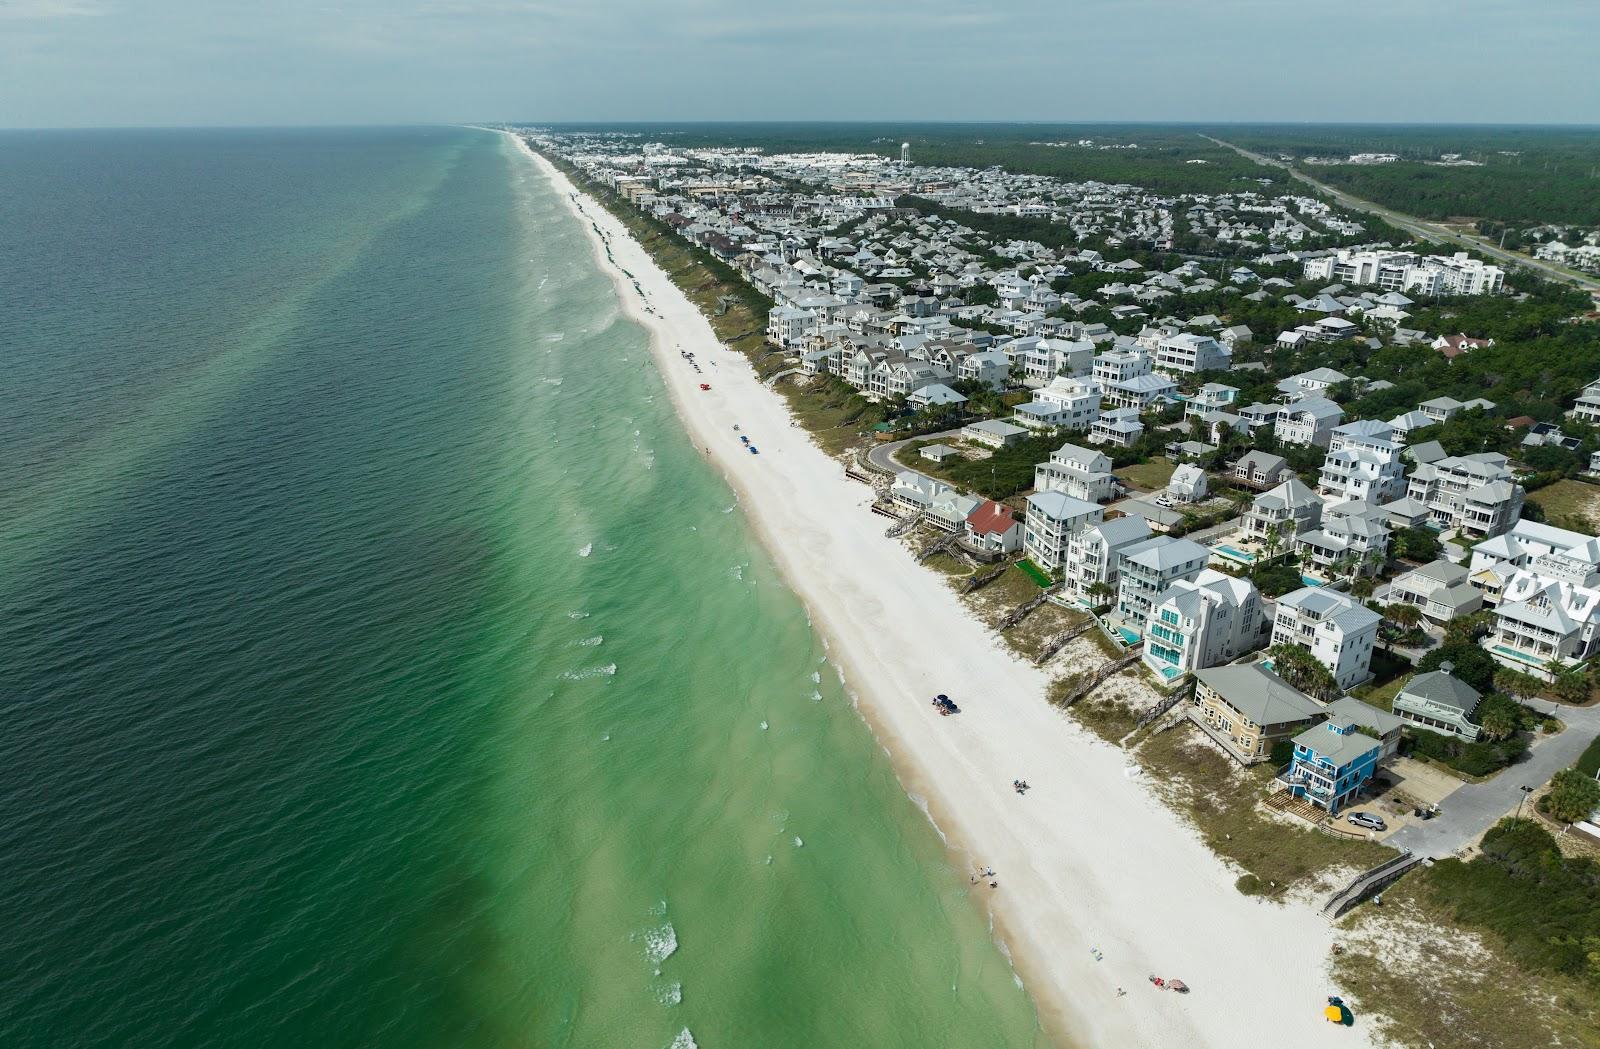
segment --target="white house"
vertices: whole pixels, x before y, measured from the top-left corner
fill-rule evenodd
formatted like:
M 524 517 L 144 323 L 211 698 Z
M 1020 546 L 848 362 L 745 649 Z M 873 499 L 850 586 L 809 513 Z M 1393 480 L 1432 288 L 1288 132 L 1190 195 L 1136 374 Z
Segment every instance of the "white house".
M 1092 444 L 1119 447 L 1130 447 L 1137 442 L 1146 429 L 1140 419 L 1140 409 L 1131 407 L 1103 410 L 1092 426 L 1086 438 Z
M 890 487 L 890 499 L 897 507 L 908 514 L 927 511 L 938 498 L 953 491 L 951 485 L 912 471 L 903 471 L 897 474 Z
M 1348 568 L 1360 574 L 1371 574 L 1380 570 L 1386 561 L 1391 531 L 1388 515 L 1371 503 L 1345 502 L 1325 507 L 1320 528 L 1300 534 L 1294 544 L 1302 561 L 1329 574 Z
M 1023 548 L 1028 558 L 1046 571 L 1057 571 L 1063 564 L 1069 539 L 1077 532 L 1102 521 L 1104 512 L 1100 505 L 1070 496 L 1060 491 L 1042 491 L 1030 495 L 1026 501 Z
M 1274 435 L 1281 442 L 1287 444 L 1327 446 L 1331 439 L 1333 429 L 1338 425 L 1343 416 L 1342 410 L 1336 403 L 1320 398 L 1306 398 L 1287 405 L 1279 415 L 1274 428 Z
M 1034 487 L 1039 491 L 1058 491 L 1092 503 L 1097 503 L 1110 498 L 1116 489 L 1116 479 L 1111 472 L 1111 461 L 1104 453 L 1068 443 L 1053 452 L 1049 462 L 1040 464 L 1036 467 Z
M 1062 567 L 1065 593 L 1087 603 L 1100 603 L 1100 599 L 1088 592 L 1099 582 L 1115 588 L 1119 578 L 1120 556 L 1123 551 L 1150 538 L 1151 532 L 1147 520 L 1137 514 L 1091 525 L 1069 537 Z
M 1099 417 L 1102 392 L 1098 384 L 1091 380 L 1062 376 L 1058 376 L 1036 392 L 1033 401 L 1017 406 L 1013 417 L 1018 424 L 1034 428 L 1057 427 L 1078 430 L 1088 430 Z
M 1526 491 L 1516 481 L 1506 456 L 1496 453 L 1476 453 L 1464 456 L 1452 456 L 1417 466 L 1408 480 L 1407 495 L 1428 507 L 1433 521 L 1442 529 L 1455 529 L 1471 537 L 1486 538 L 1503 533 L 1519 519 Z
M 1030 433 L 1027 429 L 999 420 L 983 420 L 966 425 L 961 432 L 962 439 L 992 448 L 1002 448 L 1018 442 Z
M 1011 367 L 1010 360 L 1003 351 L 985 351 L 967 355 L 961 363 L 958 374 L 960 379 L 980 382 L 994 389 L 1002 389 L 1007 384 Z
M 1193 374 L 1197 372 L 1228 370 L 1232 357 L 1232 350 L 1208 336 L 1185 332 L 1162 339 L 1157 345 L 1152 365 L 1154 369 L 1181 374 Z
M 1119 553 L 1118 576 L 1117 615 L 1137 632 L 1143 635 L 1149 615 L 1157 600 L 1171 584 L 1179 579 L 1194 579 L 1205 568 L 1209 553 L 1206 548 L 1190 540 L 1162 535 L 1128 546 Z
M 1292 546 L 1295 537 L 1316 528 L 1320 524 L 1324 503 L 1313 491 L 1297 478 L 1291 475 L 1288 480 L 1274 488 L 1257 496 L 1243 516 L 1244 530 L 1249 539 L 1265 542 L 1274 533 L 1286 549 Z
M 1490 655 L 1504 665 L 1551 681 L 1550 664 L 1574 665 L 1600 652 L 1600 538 L 1521 519 L 1509 531 L 1474 545 L 1469 580 L 1495 608 L 1495 629 L 1481 642 Z
M 1353 500 L 1374 503 L 1387 503 L 1406 494 L 1405 465 L 1401 457 L 1402 447 L 1392 440 L 1393 430 L 1387 423 L 1374 420 L 1358 420 L 1335 427 L 1330 434 L 1329 450 L 1319 475 L 1318 492 L 1331 501 Z
M 1152 608 L 1144 638 L 1144 662 L 1169 682 L 1184 673 L 1229 662 L 1261 644 L 1261 600 L 1253 583 L 1206 568 L 1191 580 L 1179 579 L 1171 583 Z
M 1207 474 L 1198 465 L 1191 463 L 1183 463 L 1176 467 L 1165 490 L 1168 497 L 1173 501 L 1183 503 L 1192 503 L 1204 499 L 1207 494 Z
M 1308 651 L 1329 670 L 1340 689 L 1347 690 L 1370 678 L 1370 659 L 1382 617 L 1352 597 L 1324 588 L 1308 586 L 1280 597 L 1277 602 L 1272 633 L 1272 645 L 1292 644 Z

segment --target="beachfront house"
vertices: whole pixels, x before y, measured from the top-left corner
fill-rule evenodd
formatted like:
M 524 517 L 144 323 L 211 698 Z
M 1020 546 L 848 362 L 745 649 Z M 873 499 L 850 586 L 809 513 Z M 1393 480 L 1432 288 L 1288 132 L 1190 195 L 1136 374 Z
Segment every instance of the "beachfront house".
M 1103 520 L 1104 512 L 1100 505 L 1057 491 L 1041 491 L 1030 495 L 1026 500 L 1023 547 L 1027 557 L 1036 565 L 1049 572 L 1059 571 L 1064 564 L 1068 542 L 1074 534 Z
M 967 402 L 968 398 L 943 383 L 936 382 L 917 389 L 908 395 L 907 401 L 910 406 L 917 409 L 925 409 L 935 407 L 946 407 L 958 409 Z
M 1357 722 L 1345 716 L 1335 715 L 1324 722 L 1293 737 L 1294 755 L 1290 766 L 1283 778 L 1292 794 L 1336 815 L 1345 807 L 1355 802 L 1360 792 L 1376 773 L 1382 746 L 1381 742 L 1361 732 Z
M 1392 701 L 1392 709 L 1396 716 L 1430 731 L 1457 736 L 1468 741 L 1475 741 L 1481 733 L 1481 727 L 1472 721 L 1482 697 L 1475 689 L 1453 676 L 1453 665 L 1446 661 L 1435 671 L 1416 675 L 1409 680 Z
M 1007 554 L 1022 549 L 1023 522 L 1015 518 L 1009 508 L 992 500 L 985 500 L 968 515 L 965 525 L 967 543 L 976 549 L 989 553 Z
M 942 531 L 953 533 L 964 533 L 968 519 L 972 513 L 983 503 L 983 499 L 953 491 L 947 491 L 934 498 L 925 511 L 925 520 Z
M 1248 765 L 1270 760 L 1274 746 L 1324 718 L 1324 707 L 1258 664 L 1248 663 L 1202 669 L 1194 672 L 1196 687 L 1187 712 L 1189 719 L 1239 762 Z
M 1292 644 L 1308 651 L 1329 670 L 1340 689 L 1347 690 L 1371 677 L 1370 664 L 1381 616 L 1352 597 L 1320 587 L 1307 586 L 1283 595 L 1277 602 L 1272 634 L 1272 645 Z
M 1151 530 L 1145 518 L 1137 515 L 1130 515 L 1091 525 L 1069 537 L 1062 566 L 1065 594 L 1085 604 L 1096 606 L 1109 603 L 1111 595 L 1098 591 L 1091 593 L 1099 583 L 1110 587 L 1114 593 L 1119 577 L 1120 556 L 1123 551 L 1150 538 Z
M 1180 579 L 1194 579 L 1205 567 L 1210 551 L 1191 540 L 1160 535 L 1125 548 L 1119 555 L 1118 570 L 1117 616 L 1130 629 L 1142 637 L 1151 611 L 1158 599 L 1172 583 Z
M 906 516 L 928 511 L 940 497 L 953 492 L 953 488 L 948 484 L 912 471 L 900 471 L 890 486 L 890 499 L 894 506 Z
M 1116 490 L 1117 482 L 1111 471 L 1111 460 L 1104 453 L 1068 443 L 1053 452 L 1049 461 L 1036 466 L 1034 486 L 1037 491 L 1058 491 L 1092 503 L 1101 502 L 1112 497 Z
M 1261 597 L 1253 584 L 1206 567 L 1191 580 L 1177 578 L 1155 602 L 1144 637 L 1143 662 L 1168 682 L 1184 674 L 1230 661 L 1259 646 L 1261 639 Z
M 1380 745 L 1378 760 L 1380 765 L 1398 754 L 1406 721 L 1395 714 L 1382 710 L 1352 696 L 1344 696 L 1330 702 L 1326 708 L 1330 716 L 1347 718 L 1356 724 L 1369 735 L 1378 740 Z

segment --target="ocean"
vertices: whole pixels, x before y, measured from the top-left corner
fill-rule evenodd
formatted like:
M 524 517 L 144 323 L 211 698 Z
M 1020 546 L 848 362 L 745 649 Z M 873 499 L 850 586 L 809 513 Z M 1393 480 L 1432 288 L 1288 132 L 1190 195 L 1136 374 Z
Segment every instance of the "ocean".
M 0 1046 L 71 1046 L 763 1047 L 1045 1045 L 1032 1009 L 931 825 L 899 785 L 794 598 L 748 530 L 733 495 L 682 434 L 645 344 L 558 197 L 503 136 L 465 129 L 0 133 L 0 876 Z

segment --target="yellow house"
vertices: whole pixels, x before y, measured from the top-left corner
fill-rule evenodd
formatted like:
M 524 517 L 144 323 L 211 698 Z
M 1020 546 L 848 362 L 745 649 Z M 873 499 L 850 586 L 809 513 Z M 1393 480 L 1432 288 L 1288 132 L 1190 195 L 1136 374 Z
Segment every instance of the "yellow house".
M 1244 765 L 1268 760 L 1276 742 L 1289 739 L 1328 716 L 1323 706 L 1257 664 L 1244 664 L 1195 670 L 1196 687 L 1189 711 L 1190 719 Z

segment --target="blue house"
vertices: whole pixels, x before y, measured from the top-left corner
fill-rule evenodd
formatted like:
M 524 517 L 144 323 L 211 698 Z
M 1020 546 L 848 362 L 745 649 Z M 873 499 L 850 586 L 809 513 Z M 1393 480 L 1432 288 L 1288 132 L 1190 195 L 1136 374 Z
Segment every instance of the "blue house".
M 1337 715 L 1293 738 L 1294 752 L 1293 761 L 1284 776 L 1294 796 L 1309 801 L 1335 815 L 1345 806 L 1354 802 L 1362 787 L 1375 774 L 1383 745 L 1381 741 L 1358 731 L 1358 723 L 1346 715 Z

